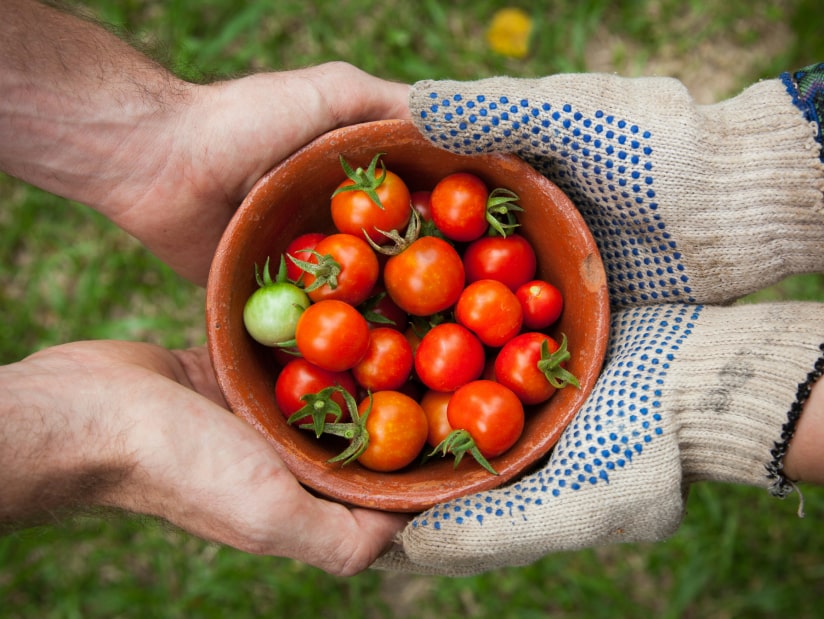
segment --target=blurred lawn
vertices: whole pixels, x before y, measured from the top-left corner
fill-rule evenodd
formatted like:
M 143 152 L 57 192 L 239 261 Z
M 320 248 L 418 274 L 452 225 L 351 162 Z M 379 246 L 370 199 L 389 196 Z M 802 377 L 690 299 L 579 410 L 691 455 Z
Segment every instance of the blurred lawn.
M 612 617 L 818 617 L 824 582 L 824 539 L 818 526 L 824 510 L 824 490 L 805 489 L 807 519 L 796 518 L 797 496 L 779 503 L 758 490 L 703 484 L 693 489 L 685 524 L 671 540 L 657 545 L 631 545 L 548 557 L 532 566 L 464 579 L 421 578 L 371 572 L 341 580 L 292 561 L 251 556 L 209 544 L 155 522 L 135 517 L 85 517 L 0 538 L 0 618 L 244 617 Z M 824 59 L 818 2 L 814 0 L 761 1 L 593 0 L 541 2 L 361 0 L 201 1 L 91 0 L 83 5 L 190 80 L 206 80 L 270 68 L 289 69 L 334 59 L 346 60 L 382 77 L 406 81 L 428 78 L 470 79 L 499 74 L 535 76 L 561 71 L 615 70 L 627 75 L 664 74 L 682 78 L 700 101 L 708 102 L 732 94 L 753 80 Z M 12 362 L 39 348 L 67 340 L 110 337 L 148 340 L 175 347 L 203 343 L 203 291 L 183 282 L 133 241 L 92 212 L 0 175 L 0 304 L 4 322 L 0 332 L 0 362 Z M 495 9 L 518 4 L 532 14 L 537 27 L 526 59 L 503 58 L 488 49 L 483 35 Z M 749 300 L 784 298 L 824 299 L 824 279 L 811 275 L 791 278 Z

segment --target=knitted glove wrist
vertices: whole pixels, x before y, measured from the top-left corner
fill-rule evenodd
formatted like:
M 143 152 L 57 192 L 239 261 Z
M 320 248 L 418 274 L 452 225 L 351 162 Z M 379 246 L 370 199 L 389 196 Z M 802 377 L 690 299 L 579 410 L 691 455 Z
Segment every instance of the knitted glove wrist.
M 409 97 L 412 117 L 423 134 L 442 148 L 468 154 L 494 150 L 515 152 L 560 186 L 580 209 L 599 246 L 606 267 L 613 306 L 663 302 L 718 303 L 730 301 L 794 273 L 818 271 L 824 269 L 824 199 L 824 166 L 809 105 L 803 114 L 795 102 L 809 101 L 778 79 L 757 83 L 733 99 L 710 106 L 697 106 L 679 81 L 667 78 L 624 78 L 603 74 L 562 74 L 539 79 L 492 78 L 475 82 L 418 82 Z

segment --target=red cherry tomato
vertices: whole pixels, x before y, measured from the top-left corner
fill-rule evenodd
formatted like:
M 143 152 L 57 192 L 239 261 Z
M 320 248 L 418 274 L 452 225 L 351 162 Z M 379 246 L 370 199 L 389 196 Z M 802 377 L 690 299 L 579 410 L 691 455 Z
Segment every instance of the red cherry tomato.
M 382 472 L 396 471 L 412 463 L 419 455 L 426 442 L 428 430 L 427 420 L 423 410 L 417 402 L 405 394 L 395 391 L 379 391 L 364 399 L 357 408 L 361 416 L 369 410 L 365 425 L 369 438 L 368 446 L 358 458 L 359 463 L 371 470 Z
M 452 393 L 429 390 L 424 393 L 420 401 L 420 404 L 427 418 L 428 424 L 428 430 L 427 443 L 432 447 L 438 447 L 441 443 L 450 433 L 453 429 L 448 420 L 447 413 L 447 406 L 451 397 Z
M 350 393 L 354 398 L 357 393 L 357 388 L 353 377 L 350 372 L 334 372 L 323 369 L 301 358 L 294 358 L 285 365 L 279 374 L 275 386 L 275 395 L 278 408 L 287 419 L 294 413 L 303 408 L 306 403 L 302 398 L 310 394 L 316 394 L 327 387 L 340 386 Z M 330 398 L 339 405 L 342 415 L 340 420 L 344 421 L 349 417 L 347 407 L 342 394 L 338 391 Z M 298 426 L 302 424 L 311 422 L 311 417 L 305 417 L 295 422 Z M 334 421 L 334 416 L 330 413 L 325 417 L 328 422 Z
M 460 242 L 468 242 L 479 238 L 485 233 L 489 225 L 487 219 L 487 201 L 489 192 L 484 182 L 477 175 L 461 172 L 447 175 L 436 184 L 431 193 L 431 202 L 432 220 L 445 237 Z
M 316 275 L 310 272 L 305 272 L 303 282 L 311 301 L 315 302 L 325 299 L 337 299 L 353 305 L 358 305 L 367 299 L 379 278 L 379 264 L 375 252 L 362 238 L 349 234 L 338 233 L 327 236 L 316 245 L 315 252 L 307 262 L 317 266 L 323 265 L 322 270 Z M 312 289 L 316 283 L 320 283 L 319 287 Z
M 438 391 L 453 391 L 467 382 L 477 379 L 483 371 L 485 362 L 485 353 L 480 340 L 466 328 L 456 323 L 443 323 L 434 327 L 423 336 L 415 354 L 415 372 L 421 382 L 429 388 Z
M 432 217 L 431 206 L 431 191 L 419 190 L 411 193 L 410 199 L 412 207 L 420 217 L 422 221 L 431 221 Z
M 371 328 L 380 327 L 388 327 L 402 331 L 406 329 L 409 323 L 409 315 L 397 305 L 388 294 L 385 288 L 382 284 L 378 284 L 373 290 L 369 297 L 359 308 L 369 323 Z
M 359 385 L 368 390 L 375 391 L 400 389 L 408 380 L 413 367 L 413 352 L 410 344 L 402 332 L 385 326 L 371 329 L 368 348 L 365 355 L 352 369 L 352 374 Z
M 331 201 L 331 213 L 334 224 L 338 231 L 370 239 L 378 244 L 382 244 L 387 240 L 385 235 L 377 231 L 402 231 L 406 226 L 411 215 L 409 189 L 400 176 L 390 170 L 386 170 L 386 176 L 374 190 L 380 202 L 380 206 L 364 191 L 359 189 L 355 190 L 339 191 L 343 188 L 357 186 L 356 181 L 349 177 L 341 183 Z M 372 178 L 377 179 L 384 172 L 380 169 L 373 169 Z M 367 170 L 358 170 L 367 181 Z
M 465 284 L 463 263 L 459 254 L 449 243 L 437 237 L 426 236 L 418 239 L 400 253 L 391 257 L 385 265 L 383 277 L 385 286 L 390 296 L 397 305 L 410 314 L 418 316 L 429 316 L 450 308 L 457 300 Z
M 504 345 L 497 355 L 494 368 L 496 381 L 510 388 L 525 405 L 537 404 L 548 400 L 558 389 L 552 383 L 549 377 L 557 377 L 562 383 L 576 381 L 574 376 L 565 371 L 564 362 L 548 363 L 543 369 L 540 363 L 546 359 L 542 352 L 542 346 L 546 344 L 546 352 L 550 355 L 559 350 L 559 345 L 551 336 L 538 332 L 526 332 L 517 336 Z M 568 380 L 572 375 L 572 381 Z
M 515 293 L 521 305 L 523 312 L 523 324 L 525 329 L 532 330 L 541 330 L 547 328 L 556 322 L 562 313 L 563 305 L 563 298 L 559 289 L 550 283 L 542 280 L 532 280 L 519 287 Z
M 469 433 L 484 458 L 493 458 L 504 453 L 516 443 L 523 431 L 525 420 L 523 405 L 516 395 L 508 388 L 494 381 L 478 380 L 468 383 L 457 390 L 452 396 L 448 404 L 447 413 L 449 423 L 454 429 L 465 430 Z
M 291 241 L 285 249 L 287 274 L 288 279 L 294 282 L 298 282 L 300 277 L 304 272 L 290 257 L 302 260 L 309 260 L 312 255 L 311 252 L 316 246 L 326 235 L 319 232 L 311 232 L 300 235 Z
M 493 279 L 503 282 L 513 291 L 523 284 L 534 278 L 537 266 L 537 259 L 533 248 L 526 238 L 516 233 L 504 238 L 499 236 L 480 238 L 469 245 L 464 253 L 463 259 L 466 272 L 466 282 L 470 283 L 482 279 Z
M 327 370 L 340 371 L 351 369 L 361 360 L 366 353 L 369 345 L 369 327 L 365 318 L 352 306 L 340 300 L 326 299 L 310 305 L 303 313 L 298 322 L 295 335 L 297 348 L 307 360 Z
M 470 283 L 464 290 L 458 300 L 455 311 L 456 320 L 476 334 L 483 344 L 492 347 L 500 347 L 520 332 L 522 324 L 522 310 L 520 302 L 513 292 L 503 283 L 489 278 Z

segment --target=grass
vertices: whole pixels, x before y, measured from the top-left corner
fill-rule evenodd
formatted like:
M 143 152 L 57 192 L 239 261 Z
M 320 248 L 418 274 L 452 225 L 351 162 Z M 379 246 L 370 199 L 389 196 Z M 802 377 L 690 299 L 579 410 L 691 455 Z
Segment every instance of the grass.
M 462 579 L 425 578 L 370 572 L 343 580 L 290 560 L 252 556 L 212 545 L 157 522 L 134 516 L 84 516 L 0 538 L 0 618 L 177 618 L 310 616 L 320 618 L 441 617 L 628 617 L 817 617 L 824 572 L 824 539 L 817 524 L 824 509 L 824 490 L 805 489 L 807 519 L 796 518 L 797 497 L 779 503 L 755 489 L 706 484 L 693 488 L 686 521 L 672 539 L 659 544 L 638 544 L 550 556 L 531 566 Z M 530 56 L 522 60 L 504 59 L 487 49 L 482 35 L 493 11 L 506 3 L 484 0 L 435 1 L 283 0 L 277 2 L 222 0 L 185 1 L 91 0 L 84 6 L 190 80 L 205 80 L 269 68 L 288 69 L 340 58 L 386 78 L 408 81 L 427 78 L 471 79 L 498 74 L 529 76 L 606 67 L 632 75 L 665 71 L 701 87 L 722 76 L 712 93 L 718 98 L 731 94 L 750 81 L 824 58 L 824 46 L 814 26 L 819 16 L 814 0 L 786 0 L 782 2 L 644 0 L 617 2 L 586 0 L 545 3 L 511 2 L 533 12 L 537 26 Z M 172 347 L 203 343 L 203 291 L 182 281 L 134 241 L 86 209 L 0 176 L 0 304 L 4 322 L 0 332 L 0 360 L 7 364 L 43 347 L 69 340 L 112 337 L 153 341 Z M 824 300 L 824 278 L 798 275 L 754 296 L 752 300 L 791 298 Z M 691 67 L 692 51 L 721 45 L 732 63 Z M 783 42 L 761 50 L 774 32 L 785 33 Z

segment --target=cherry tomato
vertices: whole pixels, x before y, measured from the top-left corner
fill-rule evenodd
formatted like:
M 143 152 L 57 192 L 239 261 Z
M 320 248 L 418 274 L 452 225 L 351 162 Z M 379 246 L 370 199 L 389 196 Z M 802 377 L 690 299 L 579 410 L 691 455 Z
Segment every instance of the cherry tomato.
M 515 337 L 502 347 L 495 360 L 495 380 L 512 390 L 525 405 L 537 404 L 548 400 L 558 388 L 568 383 L 577 384 L 577 380 L 564 367 L 568 354 L 565 347 L 567 341 L 563 341 L 563 349 L 551 336 L 538 332 L 526 332 Z
M 421 341 L 423 334 L 414 324 L 410 324 L 404 332 L 404 335 L 409 343 L 413 352 L 413 356 L 417 354 L 417 350 Z
M 326 235 L 319 232 L 310 232 L 301 235 L 292 240 L 287 246 L 285 251 L 286 257 L 287 278 L 293 282 L 298 282 L 300 277 L 305 272 L 290 258 L 295 258 L 301 260 L 308 260 L 312 256 L 311 252 L 316 246 Z
M 496 280 L 484 279 L 469 284 L 464 290 L 458 300 L 455 311 L 456 321 L 476 334 L 483 344 L 492 347 L 500 347 L 520 332 L 522 324 L 522 310 L 520 302 L 513 292 L 504 284 Z
M 367 299 L 379 278 L 379 264 L 375 252 L 362 238 L 350 234 L 338 233 L 327 236 L 318 243 L 308 262 L 316 272 L 308 271 L 304 273 L 303 280 L 306 291 L 312 301 L 316 302 L 325 299 L 337 299 L 353 305 L 358 305 Z
M 447 175 L 436 184 L 431 193 L 431 204 L 432 220 L 445 237 L 460 242 L 468 242 L 479 238 L 485 233 L 489 225 L 487 219 L 487 201 L 489 192 L 484 182 L 475 174 L 460 172 Z
M 402 331 L 406 329 L 409 323 L 409 315 L 397 305 L 388 294 L 385 288 L 382 284 L 378 284 L 364 303 L 360 305 L 359 309 L 366 318 L 369 323 L 371 328 L 380 327 L 388 327 Z
M 243 309 L 243 322 L 248 333 L 256 341 L 267 346 L 274 346 L 293 340 L 297 323 L 305 309 L 310 303 L 310 299 L 300 287 L 286 280 L 285 260 L 281 265 L 278 275 L 273 281 L 269 271 L 269 263 L 267 259 L 262 273 L 256 272 L 259 287 L 248 298 Z
M 464 286 L 465 280 L 463 263 L 459 254 L 448 242 L 436 237 L 424 236 L 415 241 L 400 253 L 391 257 L 385 265 L 383 277 L 386 288 L 390 296 L 397 305 L 410 314 L 417 316 L 429 316 L 450 308 L 457 300 Z
M 379 391 L 364 399 L 357 408 L 362 417 L 369 409 L 365 425 L 368 435 L 368 446 L 357 459 L 362 465 L 374 471 L 387 472 L 399 470 L 413 462 L 419 455 L 426 442 L 428 431 L 428 426 L 425 413 L 417 402 L 405 394 L 395 391 Z
M 484 348 L 479 339 L 466 328 L 456 323 L 442 323 L 429 330 L 422 338 L 415 354 L 415 372 L 421 382 L 429 388 L 438 391 L 453 391 L 467 382 L 477 379 L 483 371 L 485 362 Z
M 360 169 L 347 171 L 348 178 L 339 185 L 331 200 L 331 213 L 333 222 L 338 231 L 348 233 L 366 239 L 367 235 L 374 243 L 381 244 L 386 241 L 386 236 L 378 231 L 402 231 L 406 226 L 411 215 L 409 189 L 399 175 L 381 166 L 380 170 L 375 167 L 381 155 L 377 155 L 367 170 Z M 384 173 L 383 180 L 377 183 Z
M 502 454 L 514 445 L 523 432 L 525 418 L 523 406 L 516 394 L 506 387 L 494 381 L 477 380 L 468 383 L 457 390 L 450 399 L 447 410 L 448 421 L 454 429 L 465 430 L 469 433 L 484 458 L 492 458 Z
M 295 336 L 297 348 L 307 360 L 327 370 L 340 371 L 351 369 L 364 357 L 369 345 L 369 327 L 365 318 L 352 306 L 342 301 L 331 299 L 326 299 L 310 305 L 303 313 L 298 321 Z
M 291 361 L 302 356 L 300 354 L 294 346 L 289 347 L 289 346 L 284 347 L 278 346 L 270 348 L 272 357 L 279 368 L 284 367 Z
M 410 344 L 402 332 L 385 326 L 371 329 L 368 348 L 365 355 L 352 369 L 352 374 L 359 385 L 370 391 L 395 390 L 401 388 L 408 380 L 413 367 L 413 352 Z
M 420 190 L 411 193 L 411 202 L 413 210 L 416 212 L 421 222 L 421 236 L 435 236 L 445 238 L 442 232 L 438 229 L 432 219 L 431 200 L 431 191 Z
M 432 217 L 431 204 L 431 191 L 423 190 L 419 190 L 411 193 L 410 198 L 411 206 L 417 213 L 423 222 L 431 221 Z
M 424 393 L 420 401 L 420 404 L 427 418 L 428 424 L 428 430 L 427 443 L 432 447 L 438 447 L 441 443 L 450 433 L 453 429 L 448 420 L 447 413 L 447 406 L 451 397 L 452 393 L 429 390 Z
M 542 330 L 554 324 L 561 315 L 563 307 L 563 297 L 559 289 L 550 283 L 542 280 L 532 280 L 517 288 L 515 293 L 521 305 L 523 312 L 523 324 L 525 329 L 532 330 Z
M 341 372 L 334 372 L 323 369 L 302 358 L 294 358 L 285 365 L 280 372 L 276 381 L 275 390 L 276 403 L 284 416 L 288 418 L 294 413 L 303 408 L 306 403 L 302 398 L 308 395 L 316 394 L 325 388 L 337 385 L 345 389 L 354 397 L 357 392 L 355 381 L 351 373 L 347 371 Z M 331 398 L 340 408 L 342 414 L 340 420 L 344 421 L 349 417 L 347 408 L 343 396 L 340 392 L 335 392 Z M 296 421 L 297 425 L 311 422 L 311 417 L 307 416 Z M 334 421 L 335 417 L 330 413 L 326 415 L 326 421 Z
M 533 248 L 526 238 L 517 234 L 512 234 L 504 238 L 499 236 L 481 238 L 471 243 L 466 249 L 463 257 L 467 282 L 469 283 L 482 279 L 493 279 L 503 282 L 513 291 L 523 284 L 531 280 L 535 277 L 537 262 L 536 256 Z

